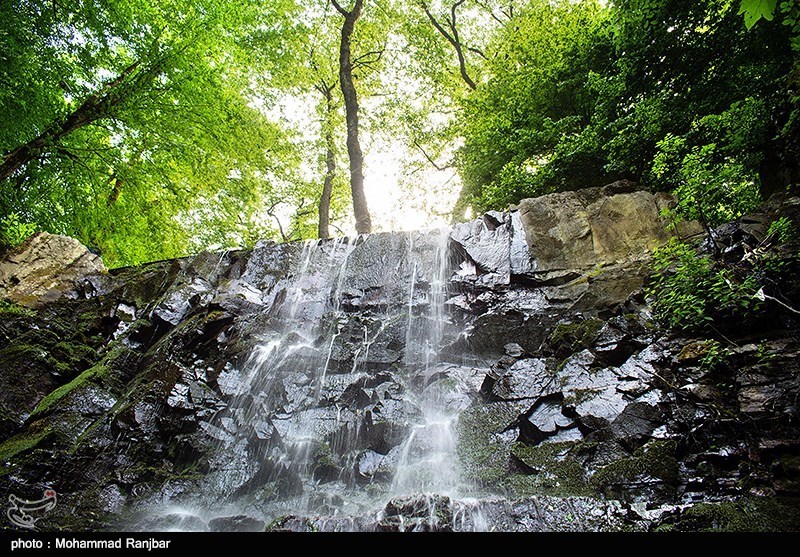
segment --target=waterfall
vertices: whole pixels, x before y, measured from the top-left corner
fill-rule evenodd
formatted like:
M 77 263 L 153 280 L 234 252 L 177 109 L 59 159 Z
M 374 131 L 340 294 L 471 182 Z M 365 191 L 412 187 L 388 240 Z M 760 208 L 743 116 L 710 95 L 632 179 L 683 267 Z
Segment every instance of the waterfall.
M 408 328 L 404 357 L 408 374 L 419 378 L 419 387 L 410 391 L 409 396 L 411 402 L 421 409 L 420 419 L 413 424 L 402 448 L 391 490 L 398 495 L 416 492 L 434 492 L 453 495 L 460 484 L 455 429 L 458 412 L 447 405 L 447 397 L 451 390 L 442 386 L 437 369 L 431 369 L 440 352 L 447 320 L 445 306 L 450 270 L 448 258 L 448 234 L 443 234 L 437 240 L 428 287 L 422 296 L 422 310 L 415 314 L 413 310 L 414 293 L 418 291 L 416 261 L 410 287 Z
M 263 332 L 263 341 L 255 347 L 239 373 L 234 372 L 220 376 L 220 387 L 233 397 L 220 422 L 226 434 L 218 438 L 216 455 L 209 476 L 218 498 L 246 493 L 250 481 L 262 472 L 263 463 L 275 449 L 275 424 L 263 419 L 272 413 L 280 397 L 286 395 L 280 391 L 287 383 L 299 390 L 298 398 L 311 408 L 318 402 L 330 362 L 330 352 L 340 324 L 322 319 L 329 310 L 330 300 L 338 300 L 347 259 L 356 245 L 344 238 L 329 242 L 308 241 L 304 244 L 282 297 L 271 308 L 270 327 Z M 292 466 L 298 473 L 306 472 L 308 452 L 313 438 L 313 415 L 309 415 L 293 430 L 280 436 L 280 443 L 286 447 L 286 453 L 278 456 L 277 473 Z M 337 314 L 339 305 L 334 303 L 333 314 Z M 320 344 L 320 340 L 329 338 L 330 342 Z
M 308 241 L 295 253 L 290 272 L 275 289 L 274 301 L 256 333 L 258 341 L 241 366 L 228 365 L 217 381 L 228 405 L 200 427 L 214 440 L 206 473 L 189 506 L 192 513 L 207 519 L 228 514 L 255 516 L 267 522 L 285 515 L 325 517 L 324 524 L 355 529 L 358 520 L 343 517 L 377 513 L 392 499 L 418 495 L 440 506 L 443 495 L 452 505 L 453 527 L 480 529 L 479 513 L 463 483 L 458 460 L 456 426 L 459 414 L 470 402 L 457 363 L 442 361 L 441 350 L 458 335 L 446 309 L 452 266 L 449 254 L 449 231 L 361 236 L 354 240 Z

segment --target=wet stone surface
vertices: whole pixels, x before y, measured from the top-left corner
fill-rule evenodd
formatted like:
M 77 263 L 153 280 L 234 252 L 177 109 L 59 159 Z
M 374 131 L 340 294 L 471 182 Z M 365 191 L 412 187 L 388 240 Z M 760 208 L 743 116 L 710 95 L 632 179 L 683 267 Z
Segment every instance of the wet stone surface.
M 64 296 L 44 300 L 28 313 L 0 313 L 0 362 L 14 373 L 0 375 L 0 454 L 6 473 L 0 477 L 2 496 L 43 488 L 42 478 L 78 511 L 53 513 L 50 528 L 216 531 L 571 531 L 703 529 L 715 524 L 737 526 L 754 507 L 766 515 L 754 528 L 785 527 L 800 498 L 799 346 L 794 318 L 787 312 L 733 340 L 720 367 L 708 368 L 701 363 L 710 338 L 676 336 L 653 324 L 641 289 L 644 274 L 639 253 L 616 258 L 612 235 L 640 234 L 651 225 L 619 230 L 605 218 L 616 207 L 637 215 L 658 201 L 624 188 L 569 197 L 584 215 L 573 222 L 539 222 L 537 230 L 577 239 L 572 251 L 530 250 L 532 215 L 546 215 L 549 199 L 512 213 L 493 213 L 444 233 L 399 233 L 302 244 L 259 243 L 252 250 L 211 254 L 82 277 L 93 287 L 90 295 L 68 280 Z M 720 230 L 730 255 L 764 231 L 745 223 Z M 558 267 L 557 258 L 583 263 Z

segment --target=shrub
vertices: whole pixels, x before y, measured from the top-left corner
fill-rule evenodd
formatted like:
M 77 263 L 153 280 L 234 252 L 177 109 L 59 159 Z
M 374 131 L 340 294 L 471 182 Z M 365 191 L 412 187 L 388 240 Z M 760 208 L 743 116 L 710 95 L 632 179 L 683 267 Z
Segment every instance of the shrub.
M 654 251 L 653 272 L 647 294 L 651 297 L 654 317 L 668 327 L 686 331 L 705 330 L 715 325 L 724 328 L 727 323 L 733 323 L 754 313 L 762 302 L 753 296 L 760 289 L 754 274 L 747 273 L 743 276 L 732 269 L 716 263 L 709 256 L 698 254 L 693 247 L 673 239 L 670 243 Z

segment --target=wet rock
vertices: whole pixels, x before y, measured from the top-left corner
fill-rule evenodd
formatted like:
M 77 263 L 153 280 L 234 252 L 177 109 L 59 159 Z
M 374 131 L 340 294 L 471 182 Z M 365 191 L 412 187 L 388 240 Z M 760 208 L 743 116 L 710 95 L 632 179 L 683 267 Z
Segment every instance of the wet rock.
M 773 410 L 775 402 L 779 399 L 782 393 L 780 387 L 773 385 L 753 385 L 742 388 L 739 392 L 738 396 L 740 412 L 748 414 L 753 413 L 763 413 Z
M 214 532 L 259 532 L 264 531 L 266 525 L 264 521 L 245 515 L 235 515 L 233 516 L 219 517 L 212 519 L 208 522 L 209 531 Z
M 517 500 L 497 499 L 489 499 L 482 502 L 481 509 L 485 521 L 496 531 L 519 532 L 591 532 L 614 531 L 627 524 L 626 511 L 618 501 L 608 501 L 587 497 L 558 497 L 536 496 Z
M 634 402 L 627 405 L 621 414 L 612 422 L 611 427 L 614 437 L 630 450 L 633 450 L 648 440 L 655 429 L 664 422 L 664 415 L 658 406 L 640 402 Z
M 570 427 L 574 424 L 573 420 L 563 414 L 560 401 L 556 402 L 546 402 L 535 407 L 531 414 L 527 416 L 527 421 L 534 425 L 540 431 L 546 434 L 552 434 L 556 432 L 560 429 L 566 429 Z
M 196 501 L 224 498 L 247 509 L 245 517 L 221 517 L 232 524 L 203 524 L 199 518 L 163 517 L 158 528 L 232 529 L 238 520 L 251 524 L 303 500 L 309 517 L 287 516 L 271 529 L 328 531 L 377 530 L 600 530 L 665 524 L 702 500 L 757 494 L 767 498 L 798 494 L 797 437 L 798 347 L 792 333 L 775 329 L 766 337 L 735 338 L 724 367 L 708 372 L 695 366 L 702 358 L 687 339 L 662 335 L 651 322 L 642 290 L 649 243 L 663 240 L 654 223 L 629 222 L 652 212 L 650 195 L 619 185 L 601 192 L 573 192 L 562 198 L 577 211 L 573 220 L 531 223 L 533 201 L 512 214 L 491 213 L 454 231 L 446 266 L 438 233 L 374 234 L 356 239 L 280 245 L 262 242 L 254 250 L 208 254 L 87 277 L 93 289 L 40 307 L 35 314 L 0 316 L 0 364 L 15 373 L 0 376 L 1 454 L 9 472 L 0 478 L 0 488 L 9 492 L 45 477 L 85 496 L 72 506 L 99 528 L 107 528 L 113 514 L 188 507 Z M 351 516 L 350 493 L 385 501 L 391 485 L 408 485 L 409 493 L 431 484 L 395 481 L 399 464 L 427 478 L 422 462 L 430 450 L 461 466 L 457 477 L 508 497 L 460 501 L 436 495 L 397 498 L 381 516 L 367 512 Z M 272 347 L 277 357 L 258 362 L 256 346 Z M 544 238 L 538 254 L 530 230 Z M 102 360 L 102 370 L 75 381 Z M 730 246 L 746 249 L 743 235 Z M 652 202 L 660 209 L 666 201 L 657 195 Z
M 449 532 L 453 530 L 453 520 L 452 503 L 449 497 L 440 495 L 416 495 L 411 497 L 392 499 L 385 505 L 383 518 L 377 524 L 377 531 L 434 532 Z
M 474 274 L 462 276 L 484 286 L 489 286 L 509 284 L 511 275 L 511 251 L 512 238 L 509 224 L 506 220 L 508 216 L 495 212 L 490 212 L 480 219 L 457 225 L 453 229 L 450 236 L 463 250 L 473 265 Z M 522 264 L 519 254 L 515 253 L 519 265 Z
M 371 450 L 366 450 L 359 455 L 357 463 L 357 472 L 360 477 L 371 479 L 381 474 L 385 477 L 391 475 L 391 469 L 387 468 L 384 463 L 386 456 Z
M 491 391 L 492 395 L 501 400 L 512 400 L 528 398 L 536 398 L 560 391 L 560 385 L 555 374 L 548 370 L 546 360 L 538 358 L 517 361 L 506 370 L 504 374 L 495 381 Z
M 526 238 L 525 231 L 520 212 L 516 210 L 510 214 L 510 269 L 512 275 L 521 276 L 527 276 L 532 275 L 536 268 L 536 262 L 532 255 Z
M 185 513 L 172 513 L 162 516 L 154 517 L 147 519 L 140 524 L 137 530 L 142 531 L 184 532 L 205 532 L 209 531 L 208 524 L 199 517 L 193 514 Z
M 505 354 L 510 357 L 514 358 L 518 358 L 524 356 L 524 350 L 519 344 L 515 343 L 507 343 L 504 347 Z
M 170 325 L 177 325 L 194 308 L 205 305 L 212 297 L 211 284 L 203 278 L 197 277 L 188 282 L 175 285 L 164 297 L 152 312 L 151 315 L 159 318 Z
M 105 512 L 117 514 L 121 512 L 126 502 L 126 498 L 117 484 L 110 484 L 101 490 L 98 496 L 100 508 Z

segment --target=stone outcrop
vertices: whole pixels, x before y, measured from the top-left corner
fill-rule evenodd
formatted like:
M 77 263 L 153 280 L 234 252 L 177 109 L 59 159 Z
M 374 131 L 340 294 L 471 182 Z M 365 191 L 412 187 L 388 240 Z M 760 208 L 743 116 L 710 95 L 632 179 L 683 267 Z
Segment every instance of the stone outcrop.
M 670 238 L 657 215 L 668 199 L 618 186 L 525 201 L 512 213 L 492 213 L 456 227 L 450 234 L 398 233 L 305 244 L 259 243 L 251 250 L 216 253 L 107 272 L 85 252 L 57 265 L 33 256 L 29 272 L 18 254 L 38 252 L 33 240 L 9 262 L 20 282 L 3 282 L 0 296 L 25 306 L 0 311 L 0 497 L 37 498 L 45 488 L 57 490 L 59 504 L 36 524 L 41 529 L 110 529 L 222 531 L 281 530 L 438 531 L 488 529 L 515 531 L 765 529 L 797 529 L 800 494 L 799 341 L 795 314 L 776 304 L 761 327 L 731 338 L 720 359 L 705 358 L 717 337 L 673 335 L 654 324 L 641 288 L 648 275 L 647 250 Z M 458 466 L 445 469 L 462 482 L 453 493 L 399 493 L 398 467 L 423 452 L 444 446 Z M 764 214 L 719 228 L 715 244 L 731 261 L 752 251 L 781 209 L 766 207 Z M 796 264 L 794 247 L 776 255 L 785 264 Z M 430 420 L 438 429 L 424 436 L 433 401 L 439 413 Z M 220 509 L 178 513 L 176 509 L 217 505 Z M 35 286 L 15 297 L 27 276 Z M 360 508 L 356 502 L 371 498 L 375 508 Z
M 0 294 L 6 299 L 25 307 L 37 307 L 56 300 L 62 297 L 75 298 L 82 296 L 91 285 L 84 282 L 87 276 L 102 273 L 105 269 L 101 258 L 92 253 L 77 240 L 64 236 L 41 232 L 34 235 L 17 248 L 0 263 Z

